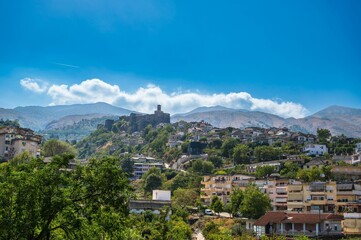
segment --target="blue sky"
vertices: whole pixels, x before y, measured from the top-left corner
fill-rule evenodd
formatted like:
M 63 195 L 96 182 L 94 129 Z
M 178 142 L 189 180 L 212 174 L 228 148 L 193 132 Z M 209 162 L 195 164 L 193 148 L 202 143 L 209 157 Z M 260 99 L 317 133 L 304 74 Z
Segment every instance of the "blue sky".
M 51 105 L 103 101 L 119 106 L 147 112 L 153 110 L 156 103 L 160 102 L 171 113 L 186 111 L 202 105 L 224 105 L 230 107 L 264 111 L 278 114 L 285 117 L 303 117 L 330 105 L 339 105 L 361 108 L 361 1 L 304 1 L 219 1 L 125 0 L 121 1 L 99 0 L 18 0 L 20 1 L 0 1 L 0 79 L 1 89 L 7 89 L 0 96 L 0 107 L 11 108 L 16 106 L 37 105 Z

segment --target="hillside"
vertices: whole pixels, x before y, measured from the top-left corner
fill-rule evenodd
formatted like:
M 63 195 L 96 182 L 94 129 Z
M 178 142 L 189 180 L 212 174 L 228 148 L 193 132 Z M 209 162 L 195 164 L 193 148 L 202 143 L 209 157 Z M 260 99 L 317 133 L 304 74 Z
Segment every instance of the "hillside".
M 129 115 L 132 111 L 122 108 L 113 106 L 109 104 L 103 103 L 95 103 L 93 104 L 81 104 L 67 105 L 51 106 L 43 107 L 37 106 L 17 107 L 13 109 L 0 109 L 0 118 L 13 120 L 18 119 L 20 124 L 24 127 L 31 128 L 38 131 L 47 128 L 48 125 L 58 121 L 65 121 L 60 118 L 68 117 L 66 121 L 71 122 L 76 122 L 79 118 L 80 115 L 84 115 L 83 119 L 89 119 L 89 114 L 97 114 L 102 116 L 109 115 L 114 116 Z
M 318 128 L 326 128 L 330 130 L 333 135 L 339 135 L 343 134 L 352 137 L 361 137 L 361 109 L 356 109 L 338 106 L 331 106 L 312 115 L 301 119 L 289 118 L 286 119 L 272 114 L 260 112 L 248 111 L 232 109 L 226 109 L 214 110 L 214 108 L 202 108 L 200 111 L 196 109 L 188 113 L 173 115 L 171 119 L 173 123 L 182 120 L 190 122 L 203 120 L 210 123 L 214 126 L 223 128 L 229 126 L 237 128 L 242 128 L 254 126 L 261 127 L 287 127 L 293 131 L 298 131 L 308 133 L 316 133 Z

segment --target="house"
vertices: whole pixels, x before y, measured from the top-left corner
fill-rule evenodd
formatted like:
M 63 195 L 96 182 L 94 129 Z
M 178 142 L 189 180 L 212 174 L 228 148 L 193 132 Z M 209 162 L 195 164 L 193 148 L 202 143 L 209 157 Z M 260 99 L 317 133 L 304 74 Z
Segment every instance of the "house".
M 6 126 L 0 127 L 0 158 L 3 158 L 4 160 L 8 160 L 26 151 L 30 153 L 34 157 L 40 156 L 40 147 L 42 140 L 42 136 L 35 134 L 33 130 L 25 128 Z
M 334 214 L 330 213 L 326 214 L 305 213 L 283 212 L 277 211 L 279 212 L 268 212 L 257 220 L 253 225 L 254 231 L 258 237 L 265 235 L 282 235 L 289 236 L 302 235 L 311 237 L 326 236 L 343 236 L 341 222 L 343 219 L 343 215 Z
M 308 144 L 303 148 L 303 152 L 307 154 L 305 155 L 312 156 L 310 155 L 320 156 L 325 154 L 328 153 L 328 149 L 327 149 L 326 145 L 318 144 Z

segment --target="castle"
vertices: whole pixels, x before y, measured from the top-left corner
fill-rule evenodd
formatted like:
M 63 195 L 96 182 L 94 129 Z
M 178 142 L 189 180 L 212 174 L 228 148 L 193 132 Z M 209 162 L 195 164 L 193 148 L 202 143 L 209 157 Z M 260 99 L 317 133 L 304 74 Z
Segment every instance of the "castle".
M 124 119 L 125 120 L 129 122 L 129 126 L 130 132 L 134 132 L 143 130 L 143 129 L 149 125 L 150 125 L 154 127 L 161 123 L 170 123 L 170 114 L 168 113 L 164 113 L 161 109 L 161 105 L 157 105 L 157 110 L 153 112 L 155 113 L 153 114 L 149 114 L 143 115 L 141 114 L 131 113 L 130 116 L 124 116 L 120 117 L 120 120 Z

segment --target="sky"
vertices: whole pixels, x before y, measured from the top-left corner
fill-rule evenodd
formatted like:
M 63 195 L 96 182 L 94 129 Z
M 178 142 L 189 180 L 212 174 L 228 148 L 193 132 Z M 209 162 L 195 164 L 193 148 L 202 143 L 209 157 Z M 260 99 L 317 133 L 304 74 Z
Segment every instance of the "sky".
M 197 1 L 181 0 L 20 0 L 16 1 L 0 1 L 0 108 L 35 105 L 42 106 L 81 103 L 106 102 L 113 105 L 143 112 L 152 112 L 157 104 L 162 104 L 164 111 L 172 113 L 187 112 L 197 107 L 220 105 L 228 107 L 268 112 L 285 117 L 304 117 L 334 104 L 361 109 L 361 1 L 318 0 L 226 1 L 201 0 Z

